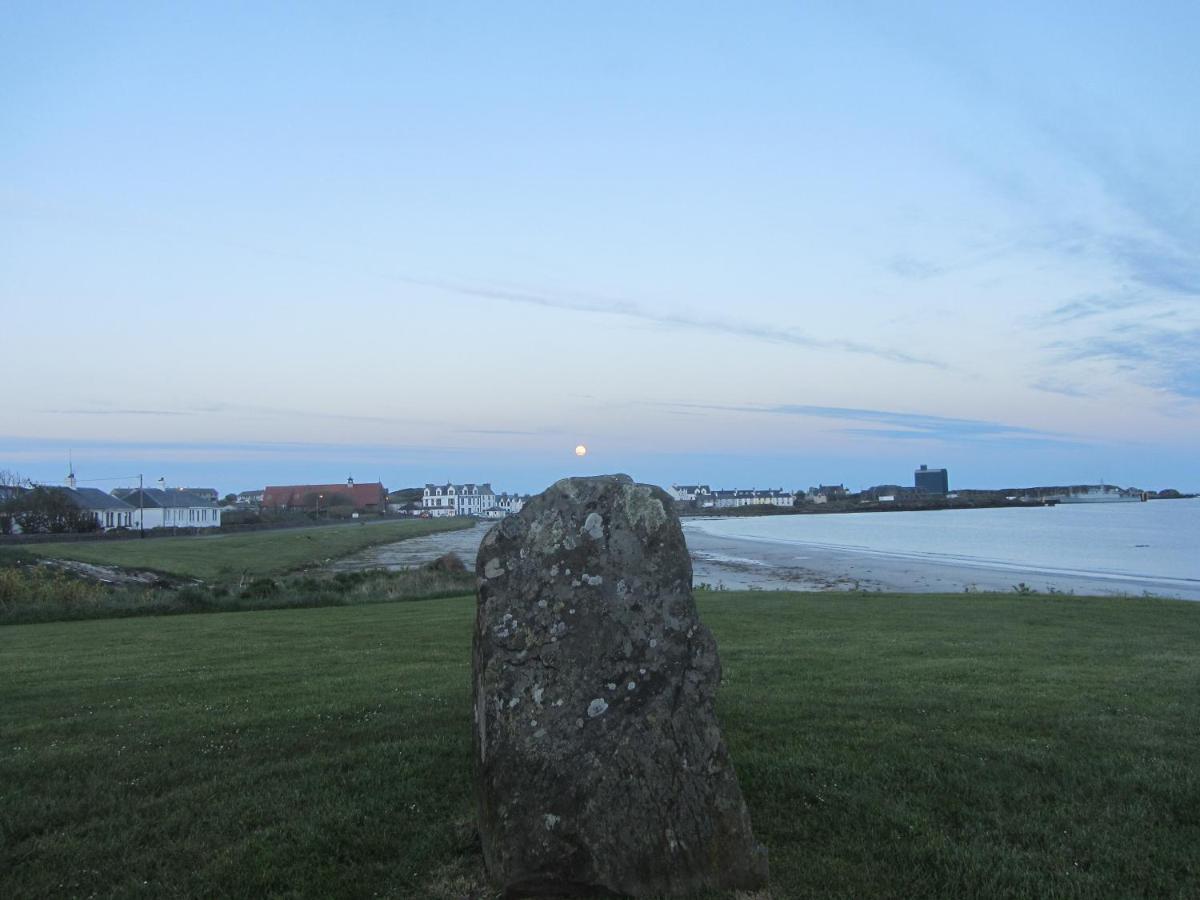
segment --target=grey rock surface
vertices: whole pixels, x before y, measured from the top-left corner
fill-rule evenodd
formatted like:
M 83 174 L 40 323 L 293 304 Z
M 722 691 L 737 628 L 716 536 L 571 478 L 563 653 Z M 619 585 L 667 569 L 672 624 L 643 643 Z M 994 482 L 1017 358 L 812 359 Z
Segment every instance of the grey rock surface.
M 748 813 L 713 710 L 721 669 L 714 637 L 699 620 L 691 589 L 691 563 L 669 495 L 619 475 L 561 480 L 488 532 L 477 557 L 478 599 L 473 655 L 474 759 L 478 820 L 487 870 L 509 897 L 606 892 L 636 897 L 682 896 L 710 890 L 762 888 L 767 882 L 767 853 L 753 838 Z

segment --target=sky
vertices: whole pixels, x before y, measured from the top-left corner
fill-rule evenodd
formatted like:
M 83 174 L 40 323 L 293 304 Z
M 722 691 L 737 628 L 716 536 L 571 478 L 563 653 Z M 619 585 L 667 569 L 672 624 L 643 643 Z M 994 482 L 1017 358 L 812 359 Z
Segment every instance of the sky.
M 144 4 L 9 4 L 0 34 L 0 286 L 7 372 L 0 415 L 0 468 L 58 483 L 71 463 L 83 482 L 106 488 L 131 478 L 236 491 L 283 483 L 381 479 L 388 487 L 488 479 L 497 489 L 536 491 L 563 475 L 624 471 L 643 481 L 737 487 L 909 484 L 917 464 L 948 468 L 952 488 L 1097 482 L 1200 490 L 1200 24 L 1197 3 L 572 3 Z

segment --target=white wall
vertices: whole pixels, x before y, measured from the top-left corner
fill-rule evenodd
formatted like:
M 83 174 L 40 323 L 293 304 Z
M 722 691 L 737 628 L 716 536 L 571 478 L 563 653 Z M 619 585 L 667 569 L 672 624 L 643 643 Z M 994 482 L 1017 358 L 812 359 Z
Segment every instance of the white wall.
M 191 508 L 146 508 L 140 512 L 144 512 L 143 525 L 138 524 L 139 509 L 135 508 L 132 517 L 133 527 L 142 527 L 149 529 L 161 527 L 198 528 L 218 528 L 221 523 L 221 509 L 213 507 L 195 507 Z

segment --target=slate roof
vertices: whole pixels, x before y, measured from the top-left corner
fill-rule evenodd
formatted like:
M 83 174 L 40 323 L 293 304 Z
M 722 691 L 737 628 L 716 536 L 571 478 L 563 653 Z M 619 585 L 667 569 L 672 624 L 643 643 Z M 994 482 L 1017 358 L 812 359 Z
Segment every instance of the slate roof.
M 110 510 L 128 512 L 132 508 L 128 503 L 97 488 L 82 487 L 84 488 L 61 488 L 71 502 L 80 509 L 96 511 L 106 511 Z
M 431 490 L 441 489 L 446 492 L 452 487 L 457 495 L 470 495 L 493 494 L 494 492 L 489 482 L 480 484 L 474 483 L 448 483 L 441 484 L 426 483 L 425 488 Z
M 135 508 L 143 507 L 148 509 L 161 508 L 214 508 L 216 504 L 205 498 L 180 490 L 164 490 L 156 488 L 147 488 L 143 490 L 135 489 L 126 496 L 121 508 L 127 508 L 126 504 Z

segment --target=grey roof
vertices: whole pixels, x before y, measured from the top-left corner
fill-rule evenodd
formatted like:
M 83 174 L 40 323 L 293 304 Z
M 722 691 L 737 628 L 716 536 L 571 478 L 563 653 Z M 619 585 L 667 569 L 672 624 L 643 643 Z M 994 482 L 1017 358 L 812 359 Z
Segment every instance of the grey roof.
M 82 487 L 84 488 L 61 488 L 66 494 L 73 504 L 82 509 L 97 511 L 115 510 L 124 511 L 130 511 L 132 507 L 128 503 L 97 488 Z
M 446 490 L 453 488 L 457 493 L 476 494 L 487 494 L 494 493 L 490 483 L 448 483 L 442 484 L 425 483 L 425 489 L 436 489 L 440 488 Z
M 180 490 L 165 490 L 154 488 L 147 488 L 140 491 L 136 489 L 126 497 L 126 502 L 133 507 L 156 508 L 215 508 L 215 503 L 205 498 Z

